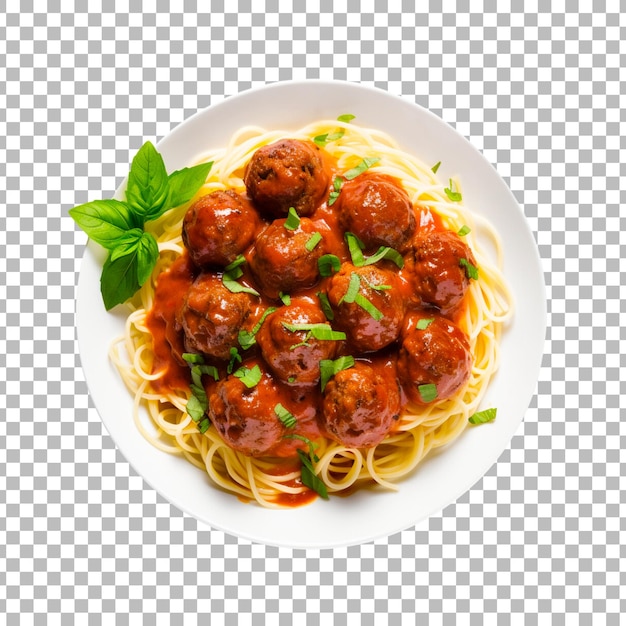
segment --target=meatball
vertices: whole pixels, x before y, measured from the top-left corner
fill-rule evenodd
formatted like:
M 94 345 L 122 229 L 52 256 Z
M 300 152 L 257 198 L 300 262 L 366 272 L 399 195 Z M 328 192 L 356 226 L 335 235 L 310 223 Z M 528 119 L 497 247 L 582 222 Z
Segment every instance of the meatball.
M 257 237 L 250 261 L 250 268 L 261 291 L 268 297 L 276 299 L 281 291 L 287 293 L 300 288 L 310 287 L 315 284 L 318 278 L 318 260 L 326 251 L 326 243 L 323 237 L 312 250 L 307 250 L 307 244 L 317 230 L 313 222 L 307 218 L 301 218 L 299 226 L 294 230 L 286 229 L 286 219 L 275 220 Z
M 427 404 L 419 390 L 421 385 L 436 385 L 437 396 L 431 401 L 439 401 L 451 398 L 465 385 L 469 378 L 473 361 L 467 336 L 460 328 L 448 320 L 438 315 L 423 314 L 408 315 L 402 333 L 402 341 L 397 362 L 398 376 L 402 386 L 409 399 L 418 404 Z M 425 320 L 421 325 L 423 329 L 417 326 L 420 319 Z
M 346 446 L 362 448 L 373 447 L 382 441 L 398 418 L 401 407 L 400 391 L 396 382 L 388 379 L 369 364 L 357 361 L 354 367 L 338 372 L 326 385 L 323 401 L 323 427 L 329 437 Z
M 320 149 L 312 142 L 292 139 L 285 139 L 263 147 L 255 152 L 245 170 L 244 181 L 248 194 L 260 211 L 268 217 L 281 217 L 287 215 L 289 208 L 293 206 L 299 215 L 311 215 L 323 200 L 329 185 L 329 175 L 322 158 Z
M 251 312 L 252 296 L 246 293 L 233 293 L 224 287 L 223 283 L 216 275 L 209 273 L 201 273 L 190 287 L 185 297 L 181 312 L 181 324 L 185 334 L 185 346 L 187 351 L 203 353 L 221 359 L 229 359 L 230 348 L 237 345 L 238 331 Z
M 456 309 L 462 300 L 469 286 L 467 263 L 476 267 L 476 262 L 470 249 L 454 231 L 433 231 L 419 234 L 414 240 L 413 245 L 414 264 L 412 269 L 415 291 L 422 304 L 437 307 L 443 315 L 448 315 Z
M 399 284 L 396 274 L 373 265 L 357 267 L 345 262 L 338 273 L 332 277 L 328 291 L 328 298 L 335 314 L 335 322 L 338 328 L 345 331 L 352 346 L 361 352 L 380 350 L 397 339 L 400 333 L 405 312 L 405 304 L 399 288 Z M 358 284 L 360 297 L 346 299 L 351 284 Z M 374 307 L 370 312 L 363 306 Z
M 281 307 L 267 318 L 256 336 L 263 357 L 272 371 L 281 381 L 296 385 L 315 385 L 320 379 L 319 361 L 334 358 L 338 345 L 336 340 L 320 340 L 308 335 L 307 330 L 291 331 L 283 324 L 327 324 L 326 317 L 319 307 L 303 298 L 294 298 L 289 306 Z
M 397 180 L 389 176 L 377 174 L 363 174 L 350 181 L 344 182 L 336 204 L 340 224 L 343 229 L 351 232 L 361 239 L 368 250 L 381 246 L 388 246 L 404 252 L 415 230 L 416 224 L 415 213 L 407 193 Z
M 230 263 L 251 244 L 260 223 L 258 215 L 248 199 L 232 190 L 216 191 L 202 197 L 189 208 L 183 220 L 182 238 L 194 263 L 200 267 L 213 266 L 225 266 Z
M 302 434 L 315 439 L 318 433 L 315 417 L 315 407 L 309 402 L 302 402 L 292 399 L 282 386 L 270 376 L 259 361 L 246 361 L 243 366 L 251 370 L 257 365 L 261 368 L 261 380 L 250 388 L 234 373 L 217 383 L 209 398 L 209 417 L 220 435 L 229 447 L 248 456 L 295 456 L 297 449 L 306 449 L 308 444 L 296 438 L 284 438 L 285 434 Z M 279 404 L 296 418 L 296 424 L 291 426 L 284 424 L 277 414 L 275 408 Z

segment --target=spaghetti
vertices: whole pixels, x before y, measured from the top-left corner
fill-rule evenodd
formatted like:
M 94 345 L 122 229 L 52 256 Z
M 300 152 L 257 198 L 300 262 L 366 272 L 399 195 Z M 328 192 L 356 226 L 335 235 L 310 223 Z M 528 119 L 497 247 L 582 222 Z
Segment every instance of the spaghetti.
M 243 179 L 245 167 L 258 149 L 286 137 L 308 140 L 325 135 L 341 137 L 326 143 L 324 150 L 336 164 L 336 171 L 346 172 L 366 158 L 379 159 L 372 171 L 398 179 L 414 206 L 437 215 L 444 228 L 456 232 L 466 226 L 464 239 L 471 250 L 481 273 L 477 280 L 472 280 L 456 323 L 466 333 L 473 360 L 468 382 L 451 398 L 425 404 L 408 403 L 390 433 L 379 444 L 369 448 L 349 447 L 327 437 L 317 439 L 315 473 L 330 493 L 347 492 L 361 485 L 376 483 L 388 489 L 397 489 L 397 483 L 411 472 L 432 450 L 446 445 L 462 434 L 470 416 L 478 410 L 489 383 L 498 368 L 500 340 L 503 328 L 513 314 L 512 297 L 501 272 L 503 253 L 498 235 L 486 220 L 469 212 L 460 202 L 450 200 L 445 187 L 429 167 L 405 152 L 385 133 L 340 121 L 324 120 L 290 133 L 246 127 L 237 132 L 226 147 L 199 155 L 197 162 L 213 161 L 214 165 L 206 182 L 194 200 L 211 192 L 230 189 L 245 191 Z M 307 502 L 315 495 L 301 483 L 299 460 L 247 456 L 229 447 L 214 426 L 202 433 L 186 410 L 190 392 L 157 384 L 165 372 L 154 371 L 155 357 L 153 336 L 147 324 L 147 316 L 155 303 L 155 287 L 159 278 L 185 252 L 181 234 L 183 219 L 192 201 L 145 225 L 158 240 L 159 259 L 151 277 L 131 302 L 124 335 L 114 341 L 110 349 L 110 357 L 134 398 L 134 421 L 141 434 L 160 450 L 182 456 L 207 473 L 214 484 L 246 500 L 253 500 L 266 507 L 276 508 Z M 455 181 L 455 192 L 461 194 L 460 182 Z M 484 241 L 494 249 L 489 251 L 480 243 Z

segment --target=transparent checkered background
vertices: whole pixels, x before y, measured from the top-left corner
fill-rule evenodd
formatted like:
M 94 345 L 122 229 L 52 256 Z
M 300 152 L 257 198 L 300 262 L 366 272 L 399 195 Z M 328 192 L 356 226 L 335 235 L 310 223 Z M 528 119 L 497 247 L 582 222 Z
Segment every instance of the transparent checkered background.
M 0 22 L 0 368 L 0 623 L 32 624 L 85 623 L 138 623 L 133 613 L 144 613 L 146 624 L 208 623 L 227 623 L 288 624 L 292 613 L 306 624 L 327 623 L 334 612 L 337 624 L 411 623 L 454 624 L 617 624 L 625 612 L 624 435 L 620 404 L 624 388 L 624 217 L 624 80 L 626 24 L 616 2 L 480 2 L 435 0 L 428 2 L 287 1 L 79 2 L 2 1 Z M 79 361 L 74 326 L 75 288 L 86 238 L 66 215 L 69 207 L 111 194 L 125 175 L 132 156 L 145 140 L 158 140 L 195 111 L 251 87 L 282 79 L 342 79 L 376 85 L 427 107 L 455 127 L 481 149 L 511 187 L 535 232 L 545 271 L 549 301 L 549 326 L 537 393 L 512 444 L 480 482 L 454 504 L 418 526 L 369 545 L 321 552 L 264 547 L 214 531 L 170 506 L 139 478 L 116 450 L 89 399 Z

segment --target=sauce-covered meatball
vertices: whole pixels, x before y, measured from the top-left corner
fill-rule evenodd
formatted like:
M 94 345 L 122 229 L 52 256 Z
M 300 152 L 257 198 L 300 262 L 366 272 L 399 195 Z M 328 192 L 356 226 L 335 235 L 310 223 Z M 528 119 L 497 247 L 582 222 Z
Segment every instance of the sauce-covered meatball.
M 399 379 L 406 394 L 414 403 L 427 404 L 419 388 L 423 385 L 436 385 L 437 394 L 433 401 L 445 400 L 455 395 L 468 381 L 472 365 L 472 357 L 467 336 L 460 328 L 448 320 L 438 315 L 427 315 L 422 313 L 407 316 L 403 330 L 397 365 Z
M 328 298 L 335 315 L 334 324 L 347 333 L 349 342 L 356 350 L 365 352 L 379 350 L 396 340 L 400 333 L 405 312 L 405 304 L 400 291 L 396 274 L 373 265 L 358 267 L 345 263 L 331 281 L 328 291 Z M 355 284 L 358 288 L 358 297 L 354 297 Z
M 209 416 L 223 440 L 232 448 L 248 456 L 276 456 L 287 457 L 296 455 L 296 449 L 307 449 L 307 444 L 300 439 L 288 437 L 294 433 L 314 439 L 319 435 L 315 417 L 316 410 L 309 400 L 303 401 L 292 398 L 289 392 L 271 377 L 260 361 L 246 361 L 243 366 L 251 371 L 256 365 L 260 368 L 261 377 L 258 383 L 249 388 L 235 372 L 217 383 L 209 398 Z M 293 426 L 285 425 L 277 413 L 276 408 L 279 404 L 295 418 L 296 422 Z
M 314 285 L 318 278 L 318 259 L 327 251 L 324 237 L 309 251 L 307 244 L 318 230 L 309 218 L 301 218 L 298 227 L 292 230 L 285 227 L 286 219 L 275 220 L 257 237 L 250 261 L 250 268 L 262 292 L 268 297 L 276 299 L 281 291 L 285 293 Z
M 181 315 L 181 322 L 185 335 L 185 344 L 187 351 L 203 353 L 221 359 L 228 359 L 231 347 L 237 346 L 238 331 L 251 312 L 252 296 L 246 293 L 232 293 L 224 287 L 222 282 L 216 275 L 209 273 L 201 273 L 189 288 L 184 300 Z
M 182 232 L 183 241 L 194 263 L 200 267 L 213 266 L 225 266 L 230 263 L 251 244 L 260 222 L 258 215 L 248 199 L 232 190 L 213 192 L 202 197 L 189 208 L 184 218 Z
M 344 231 L 352 232 L 361 239 L 368 250 L 381 246 L 389 246 L 403 252 L 414 232 L 416 224 L 415 213 L 407 193 L 397 180 L 389 176 L 378 174 L 363 174 L 343 184 L 336 205 L 340 223 Z
M 287 215 L 289 208 L 293 206 L 299 215 L 311 215 L 323 200 L 329 184 L 329 175 L 323 162 L 320 149 L 312 142 L 292 139 L 285 139 L 260 148 L 254 154 L 245 170 L 244 181 L 248 194 L 261 212 L 270 217 L 281 217 Z
M 385 376 L 376 368 L 367 363 L 357 361 L 354 367 L 338 372 L 326 385 L 323 402 L 323 428 L 331 438 L 346 446 L 362 448 L 373 447 L 382 441 L 392 427 L 400 412 L 401 406 L 400 392 L 397 383 Z
M 322 359 L 334 359 L 338 345 L 338 341 L 317 339 L 306 329 L 298 330 L 293 328 L 300 325 L 325 324 L 331 330 L 324 314 L 318 306 L 303 298 L 294 298 L 289 306 L 282 307 L 267 317 L 256 337 L 263 357 L 273 372 L 281 381 L 296 385 L 315 385 L 320 379 L 319 363 Z
M 470 249 L 456 233 L 451 231 L 434 231 L 419 234 L 414 238 L 413 245 L 414 264 L 412 269 L 415 291 L 422 304 L 439 308 L 443 315 L 447 315 L 453 312 L 462 300 L 467 290 L 469 283 L 467 263 L 475 267 L 476 262 Z

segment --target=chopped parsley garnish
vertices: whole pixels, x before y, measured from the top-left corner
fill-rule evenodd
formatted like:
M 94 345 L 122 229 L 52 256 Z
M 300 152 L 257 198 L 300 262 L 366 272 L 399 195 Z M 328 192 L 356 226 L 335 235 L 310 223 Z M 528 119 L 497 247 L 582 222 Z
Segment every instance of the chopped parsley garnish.
M 466 275 L 468 279 L 478 280 L 479 276 L 478 268 L 473 265 L 465 258 L 461 258 L 459 261 L 460 266 L 465 268 Z
M 464 236 L 470 233 L 472 231 L 471 230 L 467 225 L 463 225 L 459 230 L 457 233 L 460 236 Z
M 246 351 L 256 343 L 255 335 L 257 334 L 266 318 L 272 313 L 276 311 L 276 307 L 268 307 L 264 312 L 259 320 L 250 332 L 244 329 L 240 329 L 238 335 L 238 341 L 241 347 Z
M 355 296 L 354 302 L 368 313 L 373 318 L 377 321 L 380 321 L 384 317 L 382 312 L 370 301 L 361 294 L 359 293 Z
M 449 179 L 449 187 L 444 188 L 444 191 L 451 202 L 462 202 L 462 194 L 455 189 L 456 187 L 451 179 Z
M 331 276 L 335 272 L 339 270 L 341 265 L 340 259 L 336 256 L 332 254 L 328 254 L 321 256 L 318 260 L 318 267 L 320 275 L 323 277 Z
M 436 385 L 431 383 L 429 384 L 423 384 L 418 386 L 418 390 L 422 401 L 426 403 L 432 401 L 436 399 L 438 394 Z
M 297 229 L 300 224 L 300 218 L 296 211 L 294 207 L 290 207 L 288 212 L 288 216 L 284 224 L 285 229 L 293 231 Z
M 199 354 L 189 353 L 185 353 L 181 356 L 188 363 L 191 368 L 192 383 L 190 385 L 190 389 L 192 394 L 188 400 L 186 407 L 186 411 L 194 422 L 196 422 L 201 433 L 203 433 L 208 429 L 210 422 L 207 418 L 203 419 L 208 409 L 208 399 L 201 379 L 203 375 L 211 375 L 216 381 L 220 378 L 217 369 L 213 366 L 205 364 L 203 356 Z
M 331 133 L 327 133 L 317 136 L 313 138 L 314 143 L 320 147 L 325 147 L 328 143 L 336 141 L 342 138 L 345 134 L 345 130 L 341 128 L 336 131 Z
M 327 319 L 330 321 L 334 320 L 334 314 L 328 298 L 327 294 L 323 292 L 319 292 L 316 294 L 320 301 L 320 305 L 323 312 Z
M 239 378 L 244 385 L 249 389 L 255 387 L 260 381 L 262 377 L 262 373 L 258 363 L 251 368 L 248 368 L 244 366 L 241 367 L 233 373 L 233 376 Z
M 286 428 L 291 428 L 296 425 L 297 421 L 294 415 L 285 408 L 282 404 L 279 403 L 274 407 L 274 411 L 278 418 L 281 422 Z
M 351 256 L 352 262 L 356 267 L 360 267 L 373 264 L 384 259 L 392 261 L 401 269 L 404 265 L 404 260 L 401 254 L 393 248 L 386 246 L 381 246 L 376 253 L 366 258 L 362 251 L 366 246 L 357 236 L 350 232 L 346 232 L 345 237 L 349 250 Z
M 438 161 L 431 169 L 431 171 L 436 174 L 441 164 L 441 161 Z
M 291 298 L 289 294 L 283 293 L 282 290 L 279 294 L 279 297 L 285 306 L 289 306 L 291 303 Z
M 343 114 L 339 116 L 338 115 L 337 121 L 348 123 L 352 120 L 355 119 L 355 115 L 351 114 Z
M 342 186 L 344 181 L 340 176 L 336 176 L 333 182 L 333 191 L 330 192 L 328 201 L 327 203 L 329 207 L 333 205 L 336 201 L 339 195 Z
M 243 271 L 241 267 L 246 261 L 243 255 L 239 255 L 236 259 L 225 268 L 223 273 L 222 280 L 224 287 L 233 293 L 249 293 L 257 296 L 261 295 L 257 291 L 252 288 L 243 286 L 236 281 L 243 275 Z
M 325 389 L 326 385 L 331 378 L 339 372 L 354 366 L 355 362 L 354 357 L 347 355 L 349 356 L 342 356 L 335 360 L 321 360 L 319 364 L 320 370 L 320 375 L 321 387 L 322 393 Z
M 312 252 L 322 239 L 322 235 L 318 232 L 314 232 L 305 244 L 306 251 Z
M 232 373 L 234 366 L 236 362 L 241 362 L 242 358 L 238 351 L 237 347 L 231 347 L 229 353 L 230 351 L 230 359 L 227 368 L 227 372 L 228 374 Z
M 416 328 L 420 330 L 425 330 L 434 320 L 434 318 L 422 318 L 416 323 Z
M 346 339 L 346 334 L 342 332 L 333 330 L 329 325 L 324 323 L 312 324 L 293 324 L 282 322 L 283 327 L 284 327 L 291 332 L 308 331 L 309 335 L 318 340 L 342 340 Z
M 351 180 L 355 178 L 366 171 L 371 167 L 380 161 L 380 158 L 376 157 L 370 158 L 364 158 L 358 165 L 344 173 L 344 177 L 348 180 Z
M 468 418 L 468 422 L 472 424 L 481 424 L 490 422 L 495 420 L 497 412 L 497 408 L 490 408 L 475 413 Z

